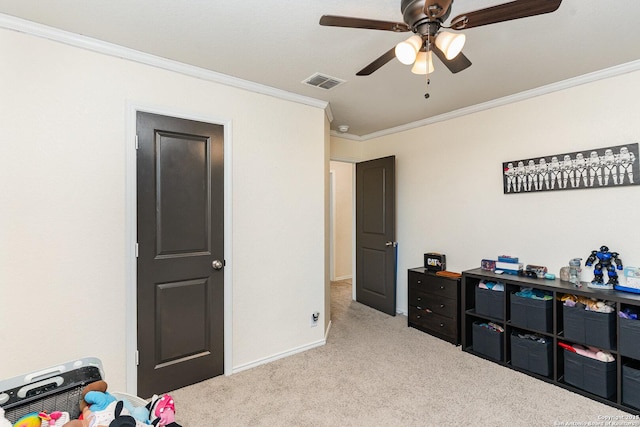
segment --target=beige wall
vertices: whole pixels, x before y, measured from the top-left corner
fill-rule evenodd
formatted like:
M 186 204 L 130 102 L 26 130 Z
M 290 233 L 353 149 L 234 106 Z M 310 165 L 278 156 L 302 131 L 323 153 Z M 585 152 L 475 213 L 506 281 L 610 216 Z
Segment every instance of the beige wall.
M 187 115 L 226 121 L 230 128 L 229 160 L 232 219 L 227 273 L 232 279 L 232 305 L 226 307 L 232 321 L 232 370 L 240 369 L 323 343 L 324 327 L 310 328 L 310 315 L 316 310 L 325 318 L 326 199 L 328 168 L 328 130 L 324 109 L 227 86 L 9 30 L 0 29 L 0 129 L 0 305 L 1 379 L 86 356 L 101 358 L 111 387 L 122 391 L 132 380 L 126 376 L 132 349 L 127 346 L 126 335 L 136 324 L 127 323 L 127 309 L 135 283 L 128 282 L 128 267 L 136 261 L 127 258 L 132 246 L 126 235 L 131 206 L 127 206 L 127 158 L 132 152 L 129 117 L 131 105 L 142 105 Z
M 352 258 L 353 252 L 352 248 L 353 234 L 353 180 L 354 166 L 352 163 L 331 161 L 331 170 L 334 176 L 334 201 L 333 224 L 334 228 L 332 232 L 334 240 L 334 252 L 333 256 L 334 262 L 334 276 L 335 280 L 340 280 L 347 279 L 352 277 Z
M 422 265 L 424 252 L 434 251 L 446 253 L 448 270 L 459 271 L 479 267 L 481 258 L 495 258 L 499 254 L 514 254 L 526 263 L 544 265 L 555 273 L 573 257 L 586 258 L 592 250 L 605 244 L 619 253 L 625 265 L 640 266 L 640 231 L 638 224 L 640 201 L 638 186 L 511 195 L 503 195 L 501 162 L 513 160 L 640 142 L 640 121 L 636 118 L 640 107 L 640 72 L 633 72 L 454 119 L 367 141 L 361 142 L 363 160 L 396 155 L 397 193 L 397 225 L 399 248 L 398 289 L 398 311 L 407 311 L 407 269 Z M 348 141 L 333 138 L 332 149 L 348 153 Z

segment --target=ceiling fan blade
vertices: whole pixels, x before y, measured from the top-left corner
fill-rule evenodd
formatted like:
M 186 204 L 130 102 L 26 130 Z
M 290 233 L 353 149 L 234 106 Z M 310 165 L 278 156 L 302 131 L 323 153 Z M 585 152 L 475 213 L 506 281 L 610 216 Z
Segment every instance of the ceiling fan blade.
M 436 46 L 434 44 L 431 49 L 446 67 L 453 73 L 457 73 L 471 66 L 472 64 L 470 60 L 461 52 L 454 58 L 450 60 L 446 58 L 445 54 Z
M 471 12 L 457 16 L 451 21 L 451 29 L 459 30 L 486 25 L 516 19 L 538 15 L 553 12 L 559 8 L 562 0 L 519 0 Z
M 319 21 L 320 25 L 329 26 L 369 29 L 390 31 L 397 32 L 405 32 L 410 31 L 410 27 L 406 23 L 357 18 L 329 15 L 323 15 Z
M 449 10 L 453 1 L 454 0 L 426 0 L 424 8 L 424 14 L 431 19 L 439 18 L 445 15 Z
M 371 74 L 393 59 L 395 56 L 395 46 L 361 70 L 355 75 L 360 76 L 366 76 Z

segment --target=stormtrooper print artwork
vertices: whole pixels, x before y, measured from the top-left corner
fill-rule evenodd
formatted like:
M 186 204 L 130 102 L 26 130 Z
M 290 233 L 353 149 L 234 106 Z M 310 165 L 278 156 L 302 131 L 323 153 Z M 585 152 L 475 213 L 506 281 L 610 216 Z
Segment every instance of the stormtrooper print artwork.
M 549 191 L 636 185 L 640 183 L 638 143 L 628 144 L 563 154 L 511 161 L 503 163 L 503 184 L 504 194 L 512 194 L 545 191 Z

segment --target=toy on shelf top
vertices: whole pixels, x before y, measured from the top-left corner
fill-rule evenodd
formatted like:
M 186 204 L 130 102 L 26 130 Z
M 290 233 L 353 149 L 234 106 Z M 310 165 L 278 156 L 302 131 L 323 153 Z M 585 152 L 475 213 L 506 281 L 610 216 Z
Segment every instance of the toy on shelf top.
M 585 266 L 592 266 L 595 261 L 598 260 L 594 267 L 594 278 L 588 285 L 588 287 L 600 289 L 613 289 L 618 283 L 618 276 L 615 269 L 623 270 L 622 261 L 618 258 L 619 254 L 616 252 L 609 252 L 609 247 L 602 245 L 599 250 L 593 250 L 585 262 Z M 604 283 L 603 272 L 606 268 L 609 279 L 607 283 Z M 611 264 L 615 262 L 615 267 Z

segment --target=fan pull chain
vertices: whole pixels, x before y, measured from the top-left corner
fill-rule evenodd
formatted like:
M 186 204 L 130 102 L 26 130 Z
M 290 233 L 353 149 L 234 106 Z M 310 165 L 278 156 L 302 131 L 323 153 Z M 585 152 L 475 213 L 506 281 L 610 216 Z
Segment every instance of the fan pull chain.
M 431 96 L 428 92 L 429 84 L 430 84 L 429 71 L 429 53 L 431 50 L 431 43 L 430 36 L 428 33 L 426 43 L 425 49 L 426 47 L 426 62 L 427 60 L 426 67 L 426 91 L 424 95 L 425 99 L 427 99 Z
M 426 87 L 427 91 L 424 95 L 425 99 L 427 99 L 431 96 L 430 95 L 428 92 L 428 90 L 430 82 L 428 67 L 427 65 L 426 82 Z

